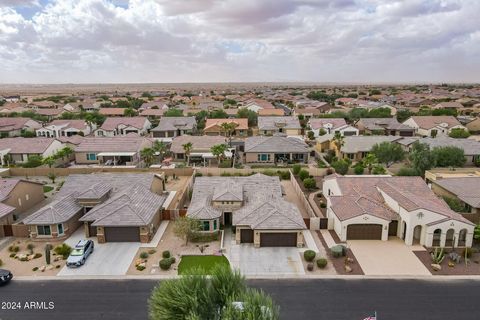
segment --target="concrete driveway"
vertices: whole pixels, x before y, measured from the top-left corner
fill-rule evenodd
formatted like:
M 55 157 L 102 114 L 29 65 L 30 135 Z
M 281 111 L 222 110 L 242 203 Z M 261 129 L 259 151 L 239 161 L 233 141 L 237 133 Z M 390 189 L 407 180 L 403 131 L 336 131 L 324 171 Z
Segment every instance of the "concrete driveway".
M 110 243 L 98 244 L 95 237 L 91 238 L 95 243 L 95 248 L 93 254 L 89 256 L 84 266 L 77 268 L 73 268 L 63 267 L 58 274 L 58 276 L 78 276 L 111 275 L 125 275 L 137 252 L 140 247 L 141 243 Z M 84 239 L 84 229 L 81 227 L 64 242 L 73 247 L 79 240 Z
M 299 249 L 287 247 L 273 247 L 255 248 L 250 244 L 244 244 L 238 245 L 234 244 L 229 249 L 227 255 L 233 268 L 239 269 L 243 275 L 252 276 L 278 275 L 280 277 L 290 275 L 301 275 L 305 273 L 300 256 Z
M 358 262 L 366 275 L 389 275 L 393 276 L 398 275 L 417 276 L 432 275 L 412 251 L 426 250 L 420 246 L 407 246 L 403 241 L 396 237 L 391 237 L 388 241 L 372 240 L 349 240 L 348 245 L 354 254 Z

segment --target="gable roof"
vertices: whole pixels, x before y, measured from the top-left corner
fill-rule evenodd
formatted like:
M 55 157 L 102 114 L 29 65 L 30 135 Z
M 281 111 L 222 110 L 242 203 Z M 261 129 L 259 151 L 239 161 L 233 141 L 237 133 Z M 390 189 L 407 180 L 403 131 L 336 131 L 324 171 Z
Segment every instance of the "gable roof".
M 244 118 L 239 118 L 237 119 L 206 119 L 205 128 L 204 130 L 207 130 L 215 126 L 220 126 L 225 123 L 236 123 L 237 125 L 236 130 L 247 130 L 248 128 L 248 119 Z
M 342 127 L 347 126 L 347 124 L 344 118 L 312 118 L 308 121 L 309 125 L 312 129 L 316 129 L 325 128 L 327 124 L 328 125 L 331 125 L 333 130 Z
M 195 117 L 191 116 L 193 117 L 165 117 L 161 118 L 157 127 L 152 129 L 151 131 L 173 131 L 178 129 L 185 130 L 192 130 L 196 125 L 196 121 Z
M 255 137 L 250 137 L 245 140 L 245 152 L 289 152 L 304 153 L 308 152 L 308 146 L 304 141 L 294 137 L 272 136 L 253 136 Z
M 344 138 L 344 144 L 341 149 L 341 153 L 352 153 L 365 152 L 369 152 L 375 144 L 385 142 L 392 142 L 403 138 L 399 136 L 348 136 Z
M 385 130 L 383 129 L 392 130 L 414 130 L 414 129 L 408 126 L 398 122 L 396 118 L 362 118 L 357 122 L 363 124 L 364 127 L 369 130 Z
M 152 144 L 150 140 L 146 138 L 137 136 L 117 136 L 113 137 L 87 137 L 82 140 L 79 145 L 75 148 L 75 152 L 136 152 L 140 150 L 144 144 L 148 143 Z
M 462 201 L 466 203 L 474 208 L 480 208 L 480 177 L 469 177 L 447 178 L 433 181 L 437 184 L 446 190 L 454 194 Z
M 130 126 L 139 129 L 143 129 L 145 124 L 148 120 L 144 117 L 108 117 L 105 121 L 100 128 L 101 129 L 108 131 L 110 131 L 114 130 L 120 125 Z
M 429 145 L 431 149 L 436 147 L 440 147 L 451 146 L 460 148 L 464 150 L 464 155 L 480 155 L 480 142 L 473 139 L 444 137 L 438 137 L 434 138 L 428 137 L 422 138 L 418 140 L 421 143 L 425 143 Z
M 411 119 L 421 128 L 426 129 L 430 129 L 438 126 L 443 123 L 447 124 L 447 128 L 451 128 L 452 127 L 461 125 L 461 124 L 455 117 L 451 116 L 412 116 Z
M 10 149 L 10 153 L 15 154 L 43 154 L 50 146 L 57 139 L 51 138 L 45 138 L 41 137 L 31 138 L 16 137 L 14 138 L 6 138 L 0 139 L 0 150 Z
M 57 198 L 49 204 L 43 207 L 31 215 L 26 217 L 22 222 L 27 225 L 45 225 L 63 223 L 69 220 L 76 214 L 83 210 L 83 207 L 76 202 L 76 197 L 77 193 L 73 193 L 66 196 Z
M 292 129 L 301 129 L 300 123 L 297 117 L 289 116 L 258 116 L 258 126 L 259 130 L 275 130 L 279 128 Z
M 187 143 L 192 143 L 192 151 L 201 149 L 202 150 L 209 150 L 212 146 L 220 144 L 226 144 L 225 137 L 221 136 L 207 136 L 209 135 L 200 136 L 182 135 L 176 137 L 173 139 L 170 147 L 170 151 L 174 153 L 184 153 L 183 145 Z
M 0 132 L 6 132 L 16 130 L 20 130 L 24 128 L 29 121 L 31 121 L 34 123 L 38 124 L 38 126 L 40 126 L 36 121 L 29 118 L 15 117 L 16 118 L 4 117 L 0 117 Z

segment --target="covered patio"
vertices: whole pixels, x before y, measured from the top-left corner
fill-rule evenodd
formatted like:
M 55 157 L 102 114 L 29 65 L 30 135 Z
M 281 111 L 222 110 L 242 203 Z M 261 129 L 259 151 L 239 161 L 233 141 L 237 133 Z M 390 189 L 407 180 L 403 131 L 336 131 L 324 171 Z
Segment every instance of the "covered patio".
M 107 166 L 116 166 L 123 165 L 128 166 L 135 165 L 137 161 L 136 152 L 102 152 L 98 154 L 97 155 L 100 163 Z

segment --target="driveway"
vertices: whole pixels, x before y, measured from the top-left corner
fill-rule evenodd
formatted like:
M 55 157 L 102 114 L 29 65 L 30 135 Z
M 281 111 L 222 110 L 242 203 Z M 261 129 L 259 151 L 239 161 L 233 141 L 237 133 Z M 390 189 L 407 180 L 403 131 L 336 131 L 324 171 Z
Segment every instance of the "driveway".
M 227 256 L 229 259 L 232 267 L 239 269 L 243 275 L 252 276 L 269 276 L 276 275 L 280 276 L 293 275 L 301 275 L 305 273 L 298 248 L 282 247 L 274 247 L 254 248 L 252 244 L 244 244 L 238 245 L 234 244 L 228 249 Z
M 426 250 L 420 246 L 407 246 L 403 241 L 396 237 L 391 237 L 388 241 L 372 240 L 349 240 L 348 245 L 354 254 L 366 275 L 389 275 L 393 276 L 398 275 L 417 276 L 432 275 L 423 264 L 416 256 L 412 250 Z
M 125 275 L 137 252 L 140 247 L 141 243 L 109 243 L 99 244 L 94 236 L 92 239 L 95 243 L 95 248 L 93 254 L 89 257 L 84 265 L 78 268 L 71 268 L 63 267 L 58 274 L 58 276 L 78 276 L 111 275 Z M 71 235 L 65 242 L 73 248 L 79 240 L 84 239 L 84 230 L 81 226 L 76 232 Z

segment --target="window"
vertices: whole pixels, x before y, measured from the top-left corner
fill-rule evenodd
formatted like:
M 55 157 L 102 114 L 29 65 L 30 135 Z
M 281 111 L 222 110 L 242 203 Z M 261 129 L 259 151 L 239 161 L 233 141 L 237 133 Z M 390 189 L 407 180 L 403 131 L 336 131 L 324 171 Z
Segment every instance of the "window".
M 97 135 L 100 136 L 104 136 L 104 132 L 100 130 L 98 132 L 97 130 Z
M 43 235 L 48 236 L 46 235 L 51 235 L 51 230 L 49 225 L 43 225 L 45 226 L 40 225 L 38 226 L 37 227 L 37 231 L 38 235 Z
M 210 229 L 210 222 L 208 221 L 203 221 L 203 231 L 209 231 Z
M 257 160 L 260 161 L 270 161 L 270 154 L 258 154 L 257 156 Z
M 217 220 L 214 220 L 214 224 L 213 229 L 216 230 L 217 230 Z
M 59 224 L 57 225 L 58 233 L 59 235 L 64 234 L 64 231 L 63 224 Z
M 97 155 L 94 153 L 88 153 L 86 154 L 87 160 L 92 161 L 96 161 L 97 159 Z

